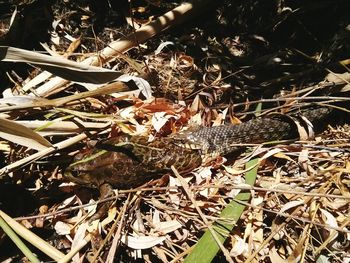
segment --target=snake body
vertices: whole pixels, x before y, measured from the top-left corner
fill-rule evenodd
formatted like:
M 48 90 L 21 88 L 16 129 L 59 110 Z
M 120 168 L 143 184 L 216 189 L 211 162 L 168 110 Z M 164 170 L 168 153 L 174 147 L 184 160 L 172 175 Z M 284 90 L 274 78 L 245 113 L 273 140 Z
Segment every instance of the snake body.
M 318 107 L 293 113 L 289 115 L 275 115 L 253 119 L 238 125 L 223 125 L 211 127 L 202 127 L 179 136 L 179 138 L 184 138 L 184 143 L 187 141 L 195 145 L 207 154 L 216 155 L 223 155 L 228 154 L 241 148 L 240 144 L 256 144 L 273 141 L 282 140 L 295 139 L 299 137 L 297 126 L 295 121 L 300 121 L 304 126 L 312 124 L 314 131 L 319 132 L 324 128 L 326 123 L 329 123 L 334 114 L 334 110 L 332 108 L 324 107 Z
M 255 144 L 264 142 L 299 138 L 296 126 L 291 118 L 298 118 L 299 114 L 295 113 L 287 117 L 279 115 L 253 119 L 238 125 L 224 125 L 213 127 L 203 127 L 170 137 L 158 138 L 151 142 L 145 137 L 139 136 L 123 136 L 108 140 L 105 144 L 113 147 L 108 150 L 94 149 L 87 153 L 83 153 L 76 156 L 75 163 L 68 168 L 66 175 L 69 179 L 77 183 L 98 186 L 107 183 L 120 188 L 129 188 L 137 186 L 156 178 L 169 171 L 172 165 L 176 167 L 179 172 L 187 172 L 201 165 L 203 158 L 207 155 L 224 155 L 234 152 L 240 147 L 236 144 Z M 334 111 L 330 108 L 322 107 L 301 112 L 303 116 L 314 125 L 317 132 L 331 117 Z

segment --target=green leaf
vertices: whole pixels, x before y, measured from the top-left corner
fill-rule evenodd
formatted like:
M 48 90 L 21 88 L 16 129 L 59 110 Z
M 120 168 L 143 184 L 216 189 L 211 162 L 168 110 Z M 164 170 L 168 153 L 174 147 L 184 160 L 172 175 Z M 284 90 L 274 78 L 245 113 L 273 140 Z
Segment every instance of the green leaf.
M 22 252 L 27 258 L 30 262 L 37 263 L 41 262 L 38 259 L 29 249 L 23 242 L 16 234 L 12 229 L 5 221 L 0 215 L 0 227 L 8 236 Z
M 261 115 L 262 109 L 262 103 L 258 103 L 255 110 L 255 116 L 258 117 Z
M 246 206 L 235 201 L 248 202 L 251 197 L 249 191 L 242 191 L 223 209 L 220 215 L 220 219 L 213 224 L 213 228 L 216 232 L 219 239 L 222 244 L 232 231 L 244 210 Z M 185 258 L 185 262 L 196 262 L 200 263 L 211 262 L 216 255 L 219 251 L 219 247 L 208 229 L 194 247 L 190 254 Z M 246 183 L 252 186 L 254 185 L 257 176 L 258 164 L 258 159 L 253 159 L 246 164 L 246 168 L 249 172 L 246 172 L 245 179 Z

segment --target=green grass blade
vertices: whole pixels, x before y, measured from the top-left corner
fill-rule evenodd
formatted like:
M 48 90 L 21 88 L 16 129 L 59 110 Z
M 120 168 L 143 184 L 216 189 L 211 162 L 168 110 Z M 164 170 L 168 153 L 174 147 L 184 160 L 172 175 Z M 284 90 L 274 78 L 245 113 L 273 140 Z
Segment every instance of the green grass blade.
M 27 258 L 30 262 L 37 263 L 41 262 L 35 257 L 35 256 L 23 242 L 10 227 L 0 215 L 0 226 L 3 230 L 16 245 L 22 252 Z
M 240 218 L 246 206 L 237 202 L 235 200 L 246 202 L 248 202 L 251 197 L 249 191 L 245 192 L 242 191 L 221 212 L 219 220 L 213 224 L 213 228 L 216 232 L 219 239 L 221 243 L 225 243 L 224 242 Z M 207 230 L 194 247 L 190 254 L 186 257 L 184 262 L 196 262 L 200 263 L 211 262 L 216 255 L 219 251 L 219 247 L 209 230 Z M 257 175 L 258 165 L 258 159 L 253 159 L 246 164 L 246 169 L 250 169 L 246 172 L 245 179 L 246 183 L 252 186 L 254 186 Z
M 10 226 L 11 230 L 15 231 L 16 234 L 37 248 L 42 252 L 51 258 L 56 261 L 58 261 L 65 256 L 64 254 L 41 238 L 19 223 L 13 219 L 1 210 L 0 211 L 0 217 L 7 223 L 5 224 Z M 5 225 L 1 225 L 2 228 Z

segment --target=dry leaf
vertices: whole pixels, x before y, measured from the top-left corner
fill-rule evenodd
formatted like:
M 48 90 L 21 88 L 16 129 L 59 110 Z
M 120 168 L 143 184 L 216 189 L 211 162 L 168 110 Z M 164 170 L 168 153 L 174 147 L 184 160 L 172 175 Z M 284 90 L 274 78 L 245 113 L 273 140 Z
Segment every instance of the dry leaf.
M 273 247 L 269 250 L 269 257 L 272 263 L 292 263 L 287 261 L 289 260 L 284 259 L 279 255 L 275 246 Z
M 4 139 L 20 145 L 25 146 L 32 149 L 38 150 L 42 150 L 52 146 L 51 143 L 37 133 L 26 127 L 17 123 L 17 122 L 1 118 L 0 119 L 0 137 Z
M 154 230 L 158 232 L 162 235 L 164 235 L 172 232 L 182 227 L 182 225 L 176 220 L 169 220 L 171 221 L 161 222 L 157 223 L 154 229 Z
M 72 227 L 72 225 L 65 223 L 61 221 L 60 221 L 56 222 L 56 223 L 54 227 L 55 230 L 58 235 L 69 235 L 71 231 Z
M 166 112 L 155 112 L 153 116 L 152 117 L 151 121 L 152 125 L 157 132 L 159 132 L 163 126 L 167 123 L 170 118 L 177 118 L 177 116 L 171 115 L 167 115 Z
M 123 235 L 121 238 L 121 242 L 122 242 L 129 247 L 135 249 L 148 249 L 161 243 L 166 239 L 166 237 L 144 236 L 129 236 Z
M 236 235 L 231 239 L 233 244 L 232 243 L 232 248 L 230 252 L 230 254 L 232 257 L 236 257 L 243 254 L 248 253 L 249 249 L 249 247 L 247 243 L 240 237 Z
M 1 61 L 10 62 L 22 62 L 32 64 L 42 68 L 43 69 L 50 72 L 55 75 L 71 81 L 92 83 L 99 84 L 106 83 L 116 79 L 122 75 L 122 73 L 115 71 L 98 67 L 92 66 L 86 64 L 73 61 L 60 57 L 55 57 L 43 54 L 36 52 L 12 47 L 0 46 L 0 57 Z
M 321 214 L 322 212 L 323 217 L 325 217 L 325 221 L 326 225 L 328 225 L 334 228 L 338 228 L 338 224 L 336 218 L 328 211 L 324 209 L 320 208 Z M 332 241 L 333 240 L 338 237 L 338 232 L 336 230 L 332 229 L 330 229 L 330 234 L 328 235 L 333 235 Z
M 304 201 L 302 200 L 298 201 L 291 201 L 282 206 L 282 208 L 280 210 L 281 214 L 282 213 L 292 208 L 302 205 L 304 205 Z

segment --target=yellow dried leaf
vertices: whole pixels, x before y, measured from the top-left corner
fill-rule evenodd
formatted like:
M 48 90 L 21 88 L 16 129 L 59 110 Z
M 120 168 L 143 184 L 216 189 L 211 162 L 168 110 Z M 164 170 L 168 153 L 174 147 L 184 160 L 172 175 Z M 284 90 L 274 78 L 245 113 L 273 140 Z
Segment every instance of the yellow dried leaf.
M 37 133 L 30 129 L 22 125 L 10 120 L 0 118 L 0 137 L 4 139 L 20 145 L 25 146 L 32 149 L 41 150 L 45 149 L 48 147 L 52 147 L 51 143 Z

